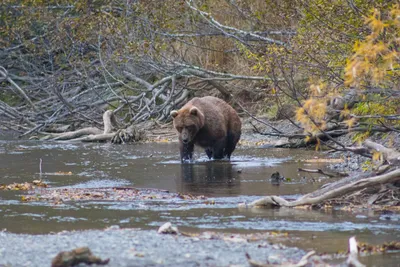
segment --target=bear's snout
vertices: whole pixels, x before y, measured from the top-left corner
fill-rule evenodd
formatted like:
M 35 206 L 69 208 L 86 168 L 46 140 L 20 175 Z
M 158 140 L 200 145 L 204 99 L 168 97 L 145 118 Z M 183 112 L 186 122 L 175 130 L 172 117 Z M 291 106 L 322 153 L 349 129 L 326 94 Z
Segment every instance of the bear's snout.
M 181 139 L 184 144 L 188 144 L 190 140 L 190 135 L 188 130 L 187 129 L 183 129 L 181 135 Z

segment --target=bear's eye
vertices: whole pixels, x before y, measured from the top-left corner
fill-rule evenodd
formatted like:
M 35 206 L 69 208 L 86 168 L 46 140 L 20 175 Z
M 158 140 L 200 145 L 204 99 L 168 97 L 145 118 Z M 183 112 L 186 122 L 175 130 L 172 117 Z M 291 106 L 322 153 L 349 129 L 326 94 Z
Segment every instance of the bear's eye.
M 176 127 L 177 131 L 180 132 L 182 131 L 182 127 Z
M 188 130 L 192 132 L 196 130 L 196 126 L 194 125 L 190 125 L 189 127 L 188 125 Z

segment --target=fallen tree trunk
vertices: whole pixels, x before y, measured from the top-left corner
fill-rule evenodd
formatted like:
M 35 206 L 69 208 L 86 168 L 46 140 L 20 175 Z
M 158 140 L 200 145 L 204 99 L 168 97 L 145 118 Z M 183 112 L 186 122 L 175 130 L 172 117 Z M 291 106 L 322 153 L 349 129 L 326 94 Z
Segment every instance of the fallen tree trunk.
M 371 149 L 382 153 L 384 158 L 390 165 L 380 166 L 385 168 L 381 168 L 373 173 L 364 173 L 357 175 L 348 177 L 327 185 L 309 194 L 305 195 L 298 199 L 293 201 L 288 201 L 280 196 L 269 196 L 256 200 L 249 204 L 239 204 L 239 208 L 256 207 L 260 206 L 269 207 L 274 207 L 278 206 L 287 207 L 293 207 L 303 205 L 314 205 L 330 199 L 346 195 L 346 194 L 366 188 L 372 187 L 383 184 L 392 183 L 400 181 L 400 168 L 396 167 L 400 164 L 400 153 L 393 149 L 387 148 L 370 140 L 366 140 L 363 145 L 366 147 L 357 148 L 357 151 L 370 152 Z
M 57 134 L 53 134 L 54 138 L 49 137 L 51 138 L 49 139 L 58 140 L 71 140 L 76 139 L 83 136 L 94 135 L 102 134 L 104 132 L 103 131 L 95 127 L 89 127 L 81 129 L 74 131 L 67 132 L 65 133 Z
M 365 173 L 356 177 L 351 177 L 343 179 L 335 183 L 333 183 L 321 189 L 317 190 L 312 193 L 305 195 L 298 199 L 293 201 L 288 201 L 280 196 L 269 196 L 256 200 L 249 204 L 239 204 L 239 208 L 256 207 L 292 207 L 304 205 L 309 205 L 321 203 L 323 201 L 337 197 L 365 188 L 387 183 L 392 183 L 400 180 L 400 169 L 395 169 L 387 173 L 375 176 L 369 177 Z
M 111 133 L 103 134 L 105 133 L 95 134 L 89 135 L 74 139 L 73 141 L 91 142 L 102 142 L 111 141 L 114 136 L 115 136 L 115 132 Z
M 133 126 L 131 126 L 126 129 L 118 129 L 118 124 L 113 111 L 109 110 L 103 113 L 104 131 L 96 127 L 88 127 L 74 131 L 67 132 L 63 133 L 56 133 L 48 134 L 41 140 L 68 140 L 72 141 L 93 142 L 103 142 L 110 141 L 113 143 L 118 143 L 136 142 L 144 139 L 144 135 L 143 131 L 138 130 Z

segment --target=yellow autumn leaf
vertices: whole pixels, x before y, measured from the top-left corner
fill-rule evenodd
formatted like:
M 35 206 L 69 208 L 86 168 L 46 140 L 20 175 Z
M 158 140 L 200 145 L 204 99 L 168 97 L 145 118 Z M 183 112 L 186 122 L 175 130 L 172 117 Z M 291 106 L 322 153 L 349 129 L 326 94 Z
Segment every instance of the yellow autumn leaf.
M 381 161 L 382 159 L 382 153 L 377 151 L 374 151 L 372 155 L 373 162 L 374 161 Z
M 384 29 L 384 28 L 388 26 L 388 25 L 384 23 L 381 19 L 381 15 L 378 9 L 374 9 L 372 15 L 366 18 L 366 24 L 370 27 L 372 31 L 372 35 L 377 35 L 381 33 Z
M 357 120 L 355 119 L 357 118 L 352 118 L 348 120 L 345 120 L 344 122 L 348 127 L 349 129 L 353 127 Z

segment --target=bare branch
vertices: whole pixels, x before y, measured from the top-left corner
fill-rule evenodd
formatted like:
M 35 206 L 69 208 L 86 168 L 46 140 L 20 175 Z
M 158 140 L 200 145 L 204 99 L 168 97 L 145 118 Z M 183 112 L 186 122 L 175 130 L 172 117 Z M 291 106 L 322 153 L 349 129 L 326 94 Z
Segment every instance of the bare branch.
M 260 35 L 253 32 L 244 31 L 230 26 L 223 25 L 215 19 L 208 13 L 200 10 L 193 5 L 193 0 L 189 0 L 185 2 L 190 8 L 199 14 L 206 21 L 211 25 L 220 31 L 225 35 L 236 39 L 242 43 L 245 43 L 244 39 L 250 39 L 256 41 L 262 41 L 268 43 L 280 45 L 287 46 L 287 44 L 281 41 L 266 37 Z
M 180 75 L 189 74 L 193 70 L 200 71 L 204 73 L 209 74 L 214 76 L 216 80 L 219 78 L 223 77 L 227 78 L 245 80 L 266 81 L 270 81 L 274 79 L 268 77 L 262 76 L 254 76 L 238 75 L 227 73 L 223 73 L 210 70 L 207 70 L 197 66 L 191 65 L 186 64 L 178 62 L 174 62 L 174 64 L 185 68 L 176 74 L 182 74 Z M 283 81 L 283 79 L 275 79 L 273 80 L 276 81 Z
M 31 100 L 27 95 L 23 89 L 10 78 L 7 71 L 4 67 L 0 66 L 0 75 L 1 75 L 9 82 L 14 86 L 23 97 L 30 105 L 34 111 L 37 111 L 37 109 Z
M 345 177 L 349 175 L 346 173 L 334 172 L 330 172 L 324 171 L 320 169 L 310 169 L 298 168 L 298 171 L 301 172 L 313 173 L 317 173 L 325 175 L 329 177 Z

